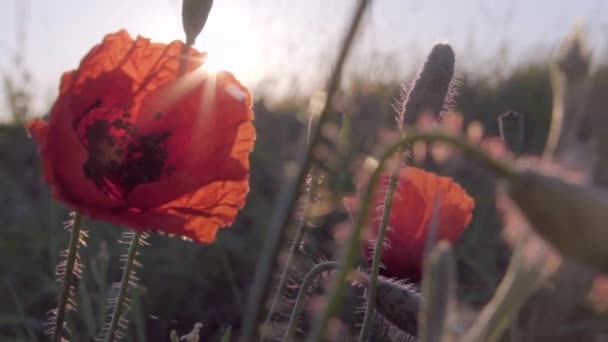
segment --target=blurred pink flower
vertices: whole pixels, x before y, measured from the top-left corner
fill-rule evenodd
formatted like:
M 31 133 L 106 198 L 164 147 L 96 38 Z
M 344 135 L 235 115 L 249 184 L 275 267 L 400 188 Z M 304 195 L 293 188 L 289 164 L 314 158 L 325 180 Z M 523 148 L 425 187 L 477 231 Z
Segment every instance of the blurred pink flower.
M 510 152 L 507 147 L 502 138 L 498 136 L 493 136 L 489 137 L 481 139 L 480 147 L 488 153 L 492 157 L 496 159 L 502 159 L 506 158 L 510 156 Z

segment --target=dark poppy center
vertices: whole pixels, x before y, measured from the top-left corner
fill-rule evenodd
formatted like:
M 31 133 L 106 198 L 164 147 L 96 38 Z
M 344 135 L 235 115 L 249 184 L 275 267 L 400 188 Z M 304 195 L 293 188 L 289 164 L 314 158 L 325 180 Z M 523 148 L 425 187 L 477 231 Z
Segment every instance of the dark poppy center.
M 103 193 L 114 198 L 122 198 L 138 185 L 160 180 L 161 176 L 172 173 L 172 167 L 166 165 L 168 153 L 167 148 L 167 140 L 171 134 L 169 130 L 156 133 L 140 134 L 137 128 L 129 121 L 130 115 L 125 112 L 122 117 L 110 120 L 95 119 L 85 124 L 83 139 L 88 152 L 88 158 L 83 167 L 84 175 L 94 182 Z

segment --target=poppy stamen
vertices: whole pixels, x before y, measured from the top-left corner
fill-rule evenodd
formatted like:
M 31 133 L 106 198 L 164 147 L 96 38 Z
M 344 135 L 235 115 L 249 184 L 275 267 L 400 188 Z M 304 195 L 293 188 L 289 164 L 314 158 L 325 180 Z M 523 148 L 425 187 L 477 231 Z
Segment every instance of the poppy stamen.
M 164 175 L 169 175 L 174 167 L 165 165 L 168 156 L 167 147 L 167 141 L 171 134 L 169 130 L 158 133 L 151 133 L 144 135 L 139 135 L 133 124 L 119 117 L 111 122 L 100 119 L 96 120 L 85 128 L 84 140 L 88 151 L 88 159 L 83 166 L 86 177 L 92 180 L 103 193 L 118 198 L 122 198 L 140 184 L 158 181 Z

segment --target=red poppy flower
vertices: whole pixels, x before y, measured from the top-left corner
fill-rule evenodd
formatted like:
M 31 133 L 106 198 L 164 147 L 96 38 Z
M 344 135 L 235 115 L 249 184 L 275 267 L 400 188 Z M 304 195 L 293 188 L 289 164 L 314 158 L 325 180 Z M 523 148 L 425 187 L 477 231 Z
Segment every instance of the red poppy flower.
M 214 240 L 218 228 L 232 223 L 239 209 L 243 207 L 248 190 L 249 158 L 255 139 L 251 96 L 248 90 L 229 72 L 209 73 L 203 67 L 206 55 L 176 40 L 168 44 L 153 43 L 142 37 L 133 40 L 125 30 L 108 35 L 83 58 L 78 69 L 63 74 L 58 97 L 53 105 L 48 122 L 36 118 L 26 124 L 39 146 L 45 179 L 52 186 L 54 197 L 84 214 L 139 230 L 156 231 L 184 236 L 200 242 L 210 242 Z
M 438 215 L 437 239 L 453 242 L 458 239 L 471 220 L 474 201 L 461 186 L 448 177 L 444 177 L 413 167 L 402 167 L 399 173 L 399 177 L 392 204 L 389 227 L 386 237 L 389 247 L 383 251 L 382 262 L 386 267 L 384 271 L 387 276 L 413 280 L 420 280 L 422 262 L 428 231 L 435 211 Z M 371 258 L 374 244 L 380 224 L 381 210 L 381 205 L 384 201 L 386 192 L 385 186 L 380 186 L 376 192 L 371 205 L 373 210 L 371 223 L 363 238 L 364 250 L 367 258 Z M 357 200 L 355 196 L 347 196 L 344 200 L 346 207 L 351 213 L 355 211 L 357 206 Z M 385 173 L 380 180 L 381 185 L 389 184 L 390 173 Z

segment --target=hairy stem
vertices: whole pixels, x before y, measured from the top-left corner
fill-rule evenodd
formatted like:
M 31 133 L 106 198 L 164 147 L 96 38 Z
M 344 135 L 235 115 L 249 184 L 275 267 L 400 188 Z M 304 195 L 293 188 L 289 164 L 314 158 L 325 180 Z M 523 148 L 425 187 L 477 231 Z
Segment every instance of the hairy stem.
M 323 262 L 315 266 L 308 272 L 303 281 L 300 287 L 297 297 L 296 302 L 291 315 L 287 330 L 283 339 L 283 342 L 287 342 L 292 340 L 292 337 L 297 327 L 297 324 L 302 311 L 305 300 L 310 286 L 313 282 L 316 277 L 321 273 L 328 270 L 336 268 L 339 264 L 336 262 Z
M 468 156 L 482 163 L 500 177 L 510 177 L 515 173 L 514 169 L 509 165 L 499 161 L 491 159 L 486 153 L 470 145 L 464 140 L 441 133 L 434 133 L 430 132 L 420 133 L 414 132 L 399 140 L 387 148 L 378 160 L 379 164 L 372 174 L 363 194 L 361 203 L 352 232 L 346 244 L 336 278 L 333 290 L 330 295 L 326 308 L 315 324 L 313 333 L 307 341 L 323 341 L 328 323 L 340 306 L 344 298 L 347 278 L 354 266 L 358 256 L 361 233 L 369 218 L 369 207 L 372 201 L 373 194 L 379 179 L 389 158 L 400 149 L 419 141 L 425 141 L 429 142 L 436 141 L 445 142 L 463 150 Z
M 74 272 L 77 259 L 77 253 L 80 237 L 80 233 L 82 225 L 82 217 L 78 212 L 74 212 L 73 222 L 71 229 L 71 235 L 68 250 L 65 270 L 65 274 L 63 275 L 62 288 L 57 308 L 57 314 L 55 322 L 54 340 L 58 342 L 62 341 L 62 337 L 67 311 L 67 306 L 69 301 L 72 283 L 74 276 Z
M 268 313 L 266 319 L 265 324 L 268 324 L 271 320 L 275 307 L 287 281 L 290 265 L 298 247 L 301 243 L 304 236 L 304 228 L 306 224 L 306 220 L 303 216 L 298 224 L 295 235 L 288 254 L 283 271 Z M 311 187 L 306 195 L 303 207 L 303 215 L 305 215 L 308 210 L 314 190 L 312 189 L 313 183 L 311 183 Z M 310 179 L 314 182 L 314 177 L 311 170 Z M 263 340 L 266 334 L 262 333 L 261 339 Z
M 105 341 L 110 342 L 113 340 L 119 324 L 128 289 L 131 278 L 131 273 L 133 269 L 135 258 L 137 254 L 137 250 L 139 246 L 142 233 L 138 232 L 135 232 L 128 249 L 127 259 L 126 259 L 122 275 L 117 300 L 116 298 L 116 303 L 113 309 L 112 317 Z
M 375 307 L 376 294 L 377 290 L 377 284 L 384 244 L 385 237 L 391 213 L 394 192 L 397 184 L 399 170 L 397 168 L 392 174 L 388 185 L 382 217 L 376 239 L 374 250 L 369 283 L 368 298 L 366 308 L 365 315 L 359 337 L 359 342 L 365 342 L 370 329 L 372 319 Z
M 371 0 L 359 0 L 356 11 L 341 48 L 337 61 L 330 78 L 327 88 L 327 95 L 318 121 L 312 132 L 310 142 L 304 153 L 299 159 L 299 167 L 296 175 L 283 190 L 279 198 L 277 209 L 272 219 L 265 245 L 259 259 L 253 284 L 249 294 L 248 303 L 243 313 L 244 324 L 241 339 L 245 341 L 252 341 L 257 334 L 263 304 L 267 296 L 269 285 L 275 266 L 276 259 L 280 246 L 286 235 L 286 230 L 292 214 L 294 207 L 310 166 L 314 150 L 321 134 L 321 130 L 329 115 L 334 98 L 340 84 L 343 68 L 364 13 Z

